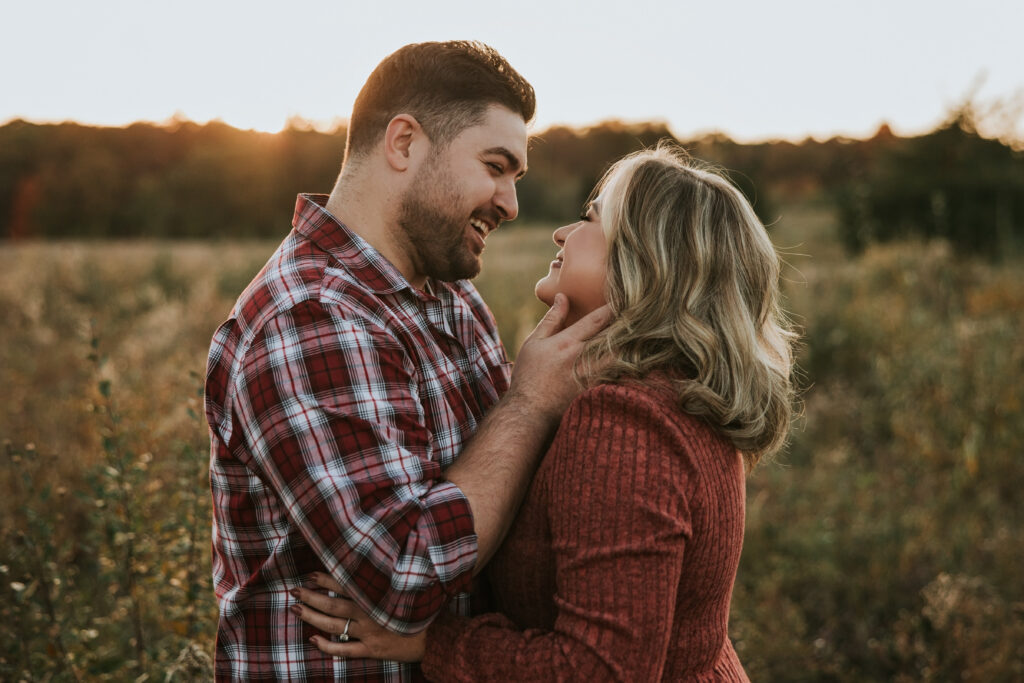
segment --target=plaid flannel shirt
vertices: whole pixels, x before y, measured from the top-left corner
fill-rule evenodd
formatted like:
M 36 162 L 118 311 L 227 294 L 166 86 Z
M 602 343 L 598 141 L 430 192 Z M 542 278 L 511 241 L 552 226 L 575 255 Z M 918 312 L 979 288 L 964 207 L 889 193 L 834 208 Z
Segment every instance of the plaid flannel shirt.
M 442 476 L 509 383 L 509 365 L 492 316 L 471 283 L 428 281 L 427 292 L 415 290 L 387 260 L 323 209 L 324 195 L 298 195 L 292 231 L 237 301 L 229 319 L 215 333 L 210 352 L 206 385 L 206 411 L 211 433 L 211 485 L 213 500 L 213 572 L 219 607 L 216 665 L 217 679 L 347 680 L 392 681 L 421 679 L 417 665 L 326 657 L 308 641 L 317 631 L 287 610 L 293 600 L 288 591 L 301 584 L 310 585 L 310 573 L 326 570 L 344 585 L 351 597 L 381 625 L 399 632 L 421 631 L 448 602 L 453 613 L 470 614 L 468 593 L 478 549 L 470 510 L 462 492 Z

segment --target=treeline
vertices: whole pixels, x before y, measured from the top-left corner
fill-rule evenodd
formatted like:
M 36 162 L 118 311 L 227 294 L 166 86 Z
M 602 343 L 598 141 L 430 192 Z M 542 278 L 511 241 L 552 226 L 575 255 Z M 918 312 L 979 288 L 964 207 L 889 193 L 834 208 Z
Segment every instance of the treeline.
M 3 219 L 2 235 L 10 238 L 71 237 L 216 238 L 282 235 L 288 230 L 295 194 L 300 191 L 328 191 L 333 183 L 345 144 L 344 131 L 331 135 L 296 129 L 270 134 L 238 130 L 217 121 L 202 125 L 184 121 L 170 127 L 139 123 L 123 128 L 89 127 L 71 123 L 43 126 L 16 120 L 0 129 L 0 215 Z
M 969 106 L 954 114 L 947 124 L 924 136 L 903 139 L 892 138 L 864 159 L 865 163 L 852 167 L 850 177 L 834 188 L 834 197 L 839 209 L 841 236 L 848 248 L 857 251 L 874 242 L 889 241 L 913 237 L 926 239 L 943 238 L 962 250 L 996 259 L 1012 250 L 1019 250 L 1024 240 L 1024 151 L 979 136 Z
M 276 134 L 237 130 L 223 123 L 136 124 L 123 128 L 100 128 L 72 124 L 39 125 L 18 120 L 0 128 L 0 238 L 186 238 L 277 237 L 287 232 L 297 192 L 328 192 L 338 172 L 345 142 L 344 129 L 326 133 L 294 126 Z M 817 197 L 836 202 L 841 214 L 844 243 L 856 250 L 871 242 L 914 235 L 946 238 L 965 248 L 992 254 L 1020 242 L 1024 232 L 1024 156 L 1007 145 L 978 136 L 970 116 L 960 112 L 931 134 L 913 138 L 897 138 L 884 125 L 873 138 L 741 144 L 719 134 L 678 141 L 696 156 L 722 167 L 749 196 L 762 219 L 770 223 L 779 202 Z M 607 122 L 584 129 L 553 127 L 536 135 L 531 143 L 530 172 L 519 185 L 521 222 L 560 222 L 573 217 L 608 164 L 624 154 L 673 136 L 665 125 Z

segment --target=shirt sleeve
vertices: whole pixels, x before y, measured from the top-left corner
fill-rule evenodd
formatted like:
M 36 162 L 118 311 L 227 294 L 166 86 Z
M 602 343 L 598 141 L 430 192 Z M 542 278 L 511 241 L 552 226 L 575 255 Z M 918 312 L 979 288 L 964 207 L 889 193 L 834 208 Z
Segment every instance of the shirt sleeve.
M 621 387 L 600 387 L 585 394 L 567 411 L 548 458 L 555 458 L 546 481 L 551 482 L 547 507 L 556 566 L 555 623 L 552 631 L 518 629 L 509 619 L 496 613 L 470 619 L 444 614 L 429 629 L 423 671 L 433 681 L 507 680 L 660 680 L 669 645 L 684 550 L 691 531 L 679 455 L 679 436 L 651 400 L 638 399 Z
M 303 302 L 267 322 L 245 356 L 236 394 L 237 426 L 251 460 L 250 466 L 277 497 L 287 519 L 289 535 L 297 531 L 328 572 L 344 585 L 350 596 L 382 626 L 403 633 L 421 631 L 455 594 L 469 589 L 478 545 L 468 502 L 458 487 L 443 480 L 440 464 L 431 459 L 431 442 L 419 396 L 415 369 L 404 348 L 393 336 L 364 319 L 348 320 L 318 302 Z

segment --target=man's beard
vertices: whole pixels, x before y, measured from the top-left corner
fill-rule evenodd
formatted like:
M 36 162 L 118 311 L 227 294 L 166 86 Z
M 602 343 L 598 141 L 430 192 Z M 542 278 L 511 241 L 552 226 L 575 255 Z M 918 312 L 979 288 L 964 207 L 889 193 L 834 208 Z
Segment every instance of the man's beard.
M 469 216 L 445 213 L 445 206 L 457 211 L 463 204 L 463 198 L 446 167 L 435 158 L 422 170 L 402 198 L 398 223 L 412 248 L 410 252 L 415 269 L 424 275 L 448 282 L 475 277 L 480 271 L 479 257 L 466 244 L 466 234 Z

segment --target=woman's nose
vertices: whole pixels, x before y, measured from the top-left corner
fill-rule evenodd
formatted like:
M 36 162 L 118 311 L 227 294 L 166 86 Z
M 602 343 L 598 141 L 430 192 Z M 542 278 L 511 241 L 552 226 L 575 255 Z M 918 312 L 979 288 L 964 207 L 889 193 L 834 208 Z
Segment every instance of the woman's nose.
M 561 246 L 564 244 L 565 240 L 575 227 L 576 223 L 558 227 L 553 233 L 553 240 L 557 246 Z

